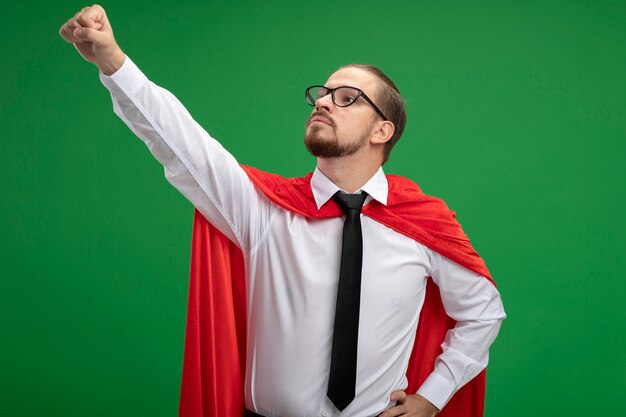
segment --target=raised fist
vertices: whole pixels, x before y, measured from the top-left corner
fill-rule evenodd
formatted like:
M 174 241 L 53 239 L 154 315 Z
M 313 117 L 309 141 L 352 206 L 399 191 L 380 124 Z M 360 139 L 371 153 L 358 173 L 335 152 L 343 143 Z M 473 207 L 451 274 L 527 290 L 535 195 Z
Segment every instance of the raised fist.
M 105 74 L 109 75 L 116 71 L 124 62 L 125 56 L 119 47 L 114 38 L 112 29 L 107 17 L 104 9 L 98 5 L 84 8 L 77 13 L 62 26 L 59 32 L 66 41 L 74 44 L 79 53 L 88 61 L 98 66 Z

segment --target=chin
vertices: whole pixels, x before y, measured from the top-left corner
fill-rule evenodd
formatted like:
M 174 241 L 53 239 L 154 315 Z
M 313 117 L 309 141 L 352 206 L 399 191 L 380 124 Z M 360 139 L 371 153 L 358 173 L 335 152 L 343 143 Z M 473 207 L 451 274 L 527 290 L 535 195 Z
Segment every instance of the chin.
M 307 135 L 305 138 L 305 145 L 308 151 L 314 156 L 320 158 L 338 158 L 351 155 L 357 152 L 361 148 L 361 144 L 357 143 L 340 146 L 336 138 L 332 138 L 315 135 Z

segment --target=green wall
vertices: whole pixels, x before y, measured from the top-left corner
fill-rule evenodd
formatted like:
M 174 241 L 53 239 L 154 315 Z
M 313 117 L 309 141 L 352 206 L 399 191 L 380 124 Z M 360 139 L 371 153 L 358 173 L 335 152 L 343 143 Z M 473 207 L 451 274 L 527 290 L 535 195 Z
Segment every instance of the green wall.
M 626 3 L 622 1 L 455 1 L 227 2 L 115 1 L 104 2 L 119 43 L 151 79 L 174 92 L 201 124 L 242 162 L 292 177 L 308 172 L 315 164 L 302 145 L 303 125 L 310 109 L 303 101 L 303 87 L 324 81 L 337 66 L 351 62 L 376 63 L 394 79 L 408 102 L 408 126 L 385 170 L 413 178 L 427 192 L 444 198 L 454 210 L 497 280 L 509 316 L 492 350 L 485 416 L 626 416 L 622 400 L 626 378 L 624 326 L 626 111 Z M 13 0 L 0 11 L 3 62 L 0 66 L 1 267 L 0 310 L 0 416 L 173 416 L 177 411 L 184 333 L 192 206 L 164 181 L 163 172 L 142 143 L 114 116 L 108 95 L 94 69 L 57 35 L 59 26 L 85 4 L 55 1 L 19 3 Z

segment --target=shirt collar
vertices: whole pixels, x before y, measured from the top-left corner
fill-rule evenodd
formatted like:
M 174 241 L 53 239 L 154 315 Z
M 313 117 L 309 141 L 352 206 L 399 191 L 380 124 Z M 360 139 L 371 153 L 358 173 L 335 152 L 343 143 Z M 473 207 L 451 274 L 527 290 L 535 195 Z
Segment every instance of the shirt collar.
M 310 184 L 315 201 L 318 209 L 319 209 L 338 191 L 346 192 L 335 185 L 317 166 L 311 178 Z M 365 206 L 373 199 L 387 206 L 388 188 L 388 184 L 387 179 L 381 166 L 376 172 L 356 193 L 366 192 L 368 196 L 365 201 Z

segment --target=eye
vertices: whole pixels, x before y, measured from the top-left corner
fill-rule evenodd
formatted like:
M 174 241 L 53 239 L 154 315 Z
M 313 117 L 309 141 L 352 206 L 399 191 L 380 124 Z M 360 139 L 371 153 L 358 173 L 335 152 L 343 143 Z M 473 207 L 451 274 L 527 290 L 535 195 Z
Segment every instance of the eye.
M 358 99 L 359 93 L 358 91 L 351 88 L 341 88 L 336 91 L 336 95 L 335 99 L 337 100 L 337 105 L 342 106 L 347 106 L 352 104 Z
M 342 98 L 342 103 L 345 104 L 349 104 L 353 103 L 356 99 L 356 97 L 351 95 L 347 95 Z

